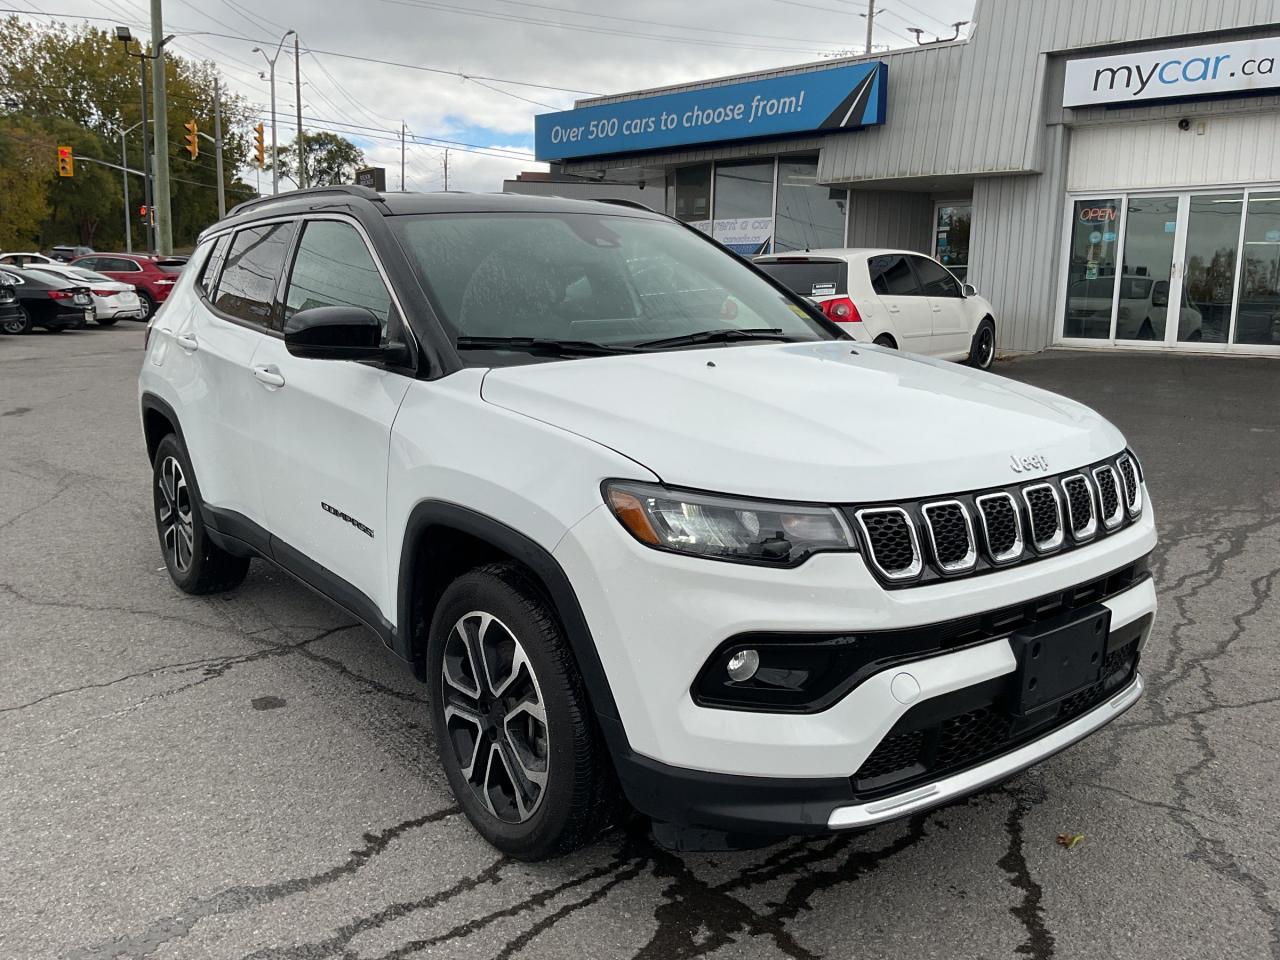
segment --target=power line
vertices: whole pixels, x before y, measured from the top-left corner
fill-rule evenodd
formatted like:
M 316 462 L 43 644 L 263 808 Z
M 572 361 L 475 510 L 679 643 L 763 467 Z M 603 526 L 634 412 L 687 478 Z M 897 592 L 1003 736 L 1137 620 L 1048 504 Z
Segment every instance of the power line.
M 461 72 L 374 57 L 308 47 L 303 47 L 301 51 L 350 60 L 468 79 L 475 79 L 587 96 L 601 96 L 599 92 L 535 82 Z M 44 16 L 56 19 L 67 19 L 111 23 L 120 23 L 119 18 L 42 11 L 36 12 L 10 7 L 0 7 L 0 13 L 11 13 L 28 16 Z M 243 41 L 258 44 L 266 44 L 267 40 L 255 39 L 237 34 L 225 34 L 212 31 L 177 31 L 177 35 L 189 37 L 195 35 Z

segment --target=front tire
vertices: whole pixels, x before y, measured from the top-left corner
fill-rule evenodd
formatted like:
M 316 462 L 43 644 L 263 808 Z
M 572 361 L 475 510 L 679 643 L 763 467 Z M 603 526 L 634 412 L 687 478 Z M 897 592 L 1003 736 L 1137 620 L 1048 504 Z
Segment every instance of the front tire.
M 995 330 L 994 321 L 988 316 L 979 325 L 973 337 L 970 351 L 967 361 L 968 365 L 977 369 L 986 370 L 990 368 L 994 360 L 996 350 L 995 343 Z
M 166 566 L 175 585 L 184 592 L 197 595 L 224 592 L 238 586 L 247 574 L 250 558 L 233 556 L 211 542 L 204 525 L 198 488 L 186 451 L 175 434 L 164 436 L 157 448 L 153 468 L 153 496 L 157 529 Z
M 429 632 L 426 675 L 432 691 L 432 717 L 441 761 L 454 794 L 476 830 L 498 850 L 519 860 L 534 861 L 564 854 L 590 841 L 608 822 L 613 809 L 611 769 L 592 718 L 587 695 L 564 633 L 535 582 L 517 563 L 493 563 L 472 570 L 451 583 L 437 604 Z

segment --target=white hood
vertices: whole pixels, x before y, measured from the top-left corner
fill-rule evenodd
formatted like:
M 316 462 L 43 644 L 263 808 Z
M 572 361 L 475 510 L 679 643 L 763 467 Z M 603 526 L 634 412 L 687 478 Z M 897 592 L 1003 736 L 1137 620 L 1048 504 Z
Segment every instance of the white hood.
M 961 366 L 847 341 L 736 346 L 574 360 L 493 369 L 486 374 L 481 392 L 486 401 L 596 441 L 646 466 L 668 484 L 719 492 L 803 501 L 864 502 L 951 493 L 1007 484 L 1036 475 L 1012 470 L 1010 458 L 1041 454 L 1054 474 L 1115 454 L 1125 446 L 1121 433 L 1093 411 L 1063 397 Z

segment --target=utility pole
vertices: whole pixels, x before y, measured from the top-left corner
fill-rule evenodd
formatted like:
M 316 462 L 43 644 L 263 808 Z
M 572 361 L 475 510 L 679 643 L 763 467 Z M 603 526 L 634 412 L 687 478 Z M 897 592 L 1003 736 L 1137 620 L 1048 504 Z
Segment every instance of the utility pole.
M 406 125 L 402 120 L 401 139 L 400 174 L 400 191 L 405 192 L 405 141 Z
M 868 0 L 868 10 L 866 15 L 867 25 L 865 47 L 865 55 L 870 55 L 872 51 L 874 23 L 874 19 L 876 15 L 875 4 L 875 0 Z
M 225 185 L 223 167 L 223 146 L 221 114 L 220 78 L 215 75 L 214 96 L 214 128 L 215 162 L 217 182 L 217 194 L 219 218 L 226 217 Z
M 153 52 L 152 69 L 154 92 L 154 134 L 156 169 L 155 175 L 156 237 L 158 252 L 165 257 L 173 253 L 172 235 L 171 204 L 168 157 L 167 108 L 165 77 L 164 46 L 167 41 L 163 29 L 162 0 L 151 0 L 151 20 Z
M 295 31 L 294 36 L 296 112 L 297 122 L 297 129 L 296 150 L 298 158 L 298 179 L 299 189 L 304 189 L 308 186 L 307 175 L 305 167 L 305 144 L 302 114 L 299 37 Z

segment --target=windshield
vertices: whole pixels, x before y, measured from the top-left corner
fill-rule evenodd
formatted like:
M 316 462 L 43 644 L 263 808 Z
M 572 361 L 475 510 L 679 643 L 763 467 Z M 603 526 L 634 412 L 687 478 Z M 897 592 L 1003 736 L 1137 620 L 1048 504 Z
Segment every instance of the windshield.
M 776 339 L 813 340 L 834 339 L 824 327 L 738 259 L 674 222 L 606 214 L 465 213 L 393 217 L 392 222 L 407 253 L 416 263 L 436 311 L 454 338 L 522 337 L 587 342 L 620 348 L 718 330 L 777 331 Z

